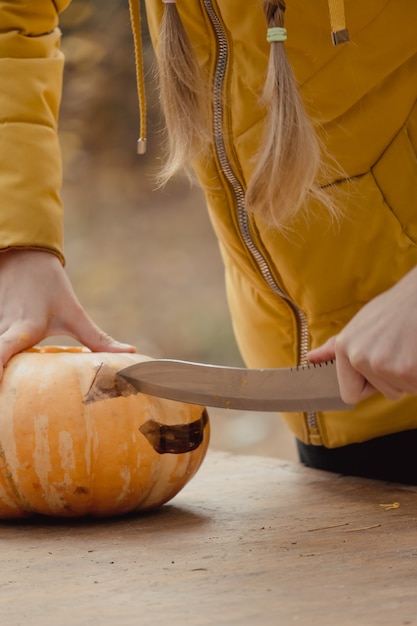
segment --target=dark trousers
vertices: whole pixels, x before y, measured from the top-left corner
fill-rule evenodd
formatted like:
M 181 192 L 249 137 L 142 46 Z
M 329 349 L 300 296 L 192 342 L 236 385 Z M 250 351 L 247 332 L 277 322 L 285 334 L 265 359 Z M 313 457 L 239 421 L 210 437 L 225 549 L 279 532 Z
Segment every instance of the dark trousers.
M 300 461 L 308 467 L 351 476 L 358 476 L 413 485 L 417 485 L 417 430 L 412 430 L 373 439 L 363 443 L 355 444 L 332 449 L 319 446 L 307 445 L 297 440 L 297 445 Z

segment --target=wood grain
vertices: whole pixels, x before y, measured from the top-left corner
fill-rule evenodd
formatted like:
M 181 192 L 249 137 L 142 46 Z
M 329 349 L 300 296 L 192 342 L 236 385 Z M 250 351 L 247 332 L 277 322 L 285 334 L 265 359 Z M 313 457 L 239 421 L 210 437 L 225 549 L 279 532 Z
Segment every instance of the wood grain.
M 106 520 L 56 521 L 41 519 L 35 522 L 1 523 L 0 532 L 2 566 L 0 576 L 0 619 L 10 625 L 48 625 L 152 626 L 156 624 L 260 626 L 298 624 L 307 626 L 396 625 L 417 624 L 417 488 L 327 474 L 267 457 L 247 457 L 211 452 L 196 477 L 171 503 L 150 514 Z

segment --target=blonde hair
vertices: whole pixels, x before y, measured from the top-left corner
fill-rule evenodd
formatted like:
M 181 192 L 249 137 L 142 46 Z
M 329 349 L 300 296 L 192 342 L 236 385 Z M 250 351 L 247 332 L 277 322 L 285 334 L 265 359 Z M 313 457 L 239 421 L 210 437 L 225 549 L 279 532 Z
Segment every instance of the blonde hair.
M 327 207 L 331 213 L 335 212 L 331 195 L 317 185 L 317 178 L 323 166 L 321 150 L 318 139 L 306 112 L 300 96 L 295 77 L 289 62 L 282 42 L 271 42 L 269 62 L 262 100 L 268 110 L 261 147 L 256 157 L 254 170 L 248 184 L 246 196 L 247 209 L 249 213 L 259 214 L 266 222 L 279 227 L 287 223 L 293 218 L 308 199 L 317 199 Z M 268 28 L 284 27 L 285 3 L 279 0 L 263 2 Z
M 182 169 L 190 173 L 191 162 L 199 155 L 206 151 L 209 141 L 209 131 L 204 108 L 208 106 L 208 95 L 190 43 L 178 13 L 175 3 L 165 3 L 158 49 L 159 55 L 159 72 L 160 98 L 165 120 L 167 133 L 166 149 L 167 157 L 159 176 L 159 180 L 162 185 Z
M 308 199 L 313 198 L 320 201 L 334 216 L 337 212 L 331 194 L 316 183 L 323 166 L 322 152 L 315 132 L 306 112 L 298 90 L 295 77 L 287 57 L 283 42 L 272 42 L 270 50 L 270 56 L 262 98 L 262 102 L 267 111 L 264 135 L 258 152 L 254 160 L 254 169 L 247 186 L 246 205 L 249 214 L 258 215 L 267 223 L 284 230 Z M 181 169 L 188 168 L 193 159 L 207 149 L 209 131 L 205 107 L 209 101 L 207 91 L 202 85 L 202 77 L 174 2 L 165 6 L 159 45 L 161 102 L 166 122 L 168 138 L 168 157 L 160 176 L 160 181 L 165 182 Z M 263 3 L 268 28 L 284 27 L 285 2 L 281 0 L 268 0 Z

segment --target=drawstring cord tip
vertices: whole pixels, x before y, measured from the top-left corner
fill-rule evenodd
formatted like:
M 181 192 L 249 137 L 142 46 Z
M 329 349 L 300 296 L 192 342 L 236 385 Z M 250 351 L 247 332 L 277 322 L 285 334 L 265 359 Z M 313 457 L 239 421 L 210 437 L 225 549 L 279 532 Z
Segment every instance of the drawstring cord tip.
M 138 155 L 142 155 L 146 153 L 147 147 L 147 139 L 145 138 L 139 138 L 137 141 L 137 153 Z
M 334 46 L 346 43 L 350 41 L 349 31 L 346 27 L 345 9 L 344 0 L 328 0 L 328 4 L 330 17 L 332 42 Z
M 350 38 L 348 29 L 344 27 L 344 29 L 332 32 L 332 42 L 334 46 L 345 43 L 349 42 Z

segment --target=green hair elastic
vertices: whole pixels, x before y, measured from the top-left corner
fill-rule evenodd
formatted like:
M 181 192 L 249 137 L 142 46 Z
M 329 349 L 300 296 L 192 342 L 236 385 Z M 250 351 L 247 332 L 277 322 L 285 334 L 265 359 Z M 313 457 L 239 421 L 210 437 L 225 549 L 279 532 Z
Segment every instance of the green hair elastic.
M 271 43 L 274 42 L 283 42 L 287 40 L 287 32 L 285 28 L 281 27 L 272 27 L 267 29 L 267 41 Z

